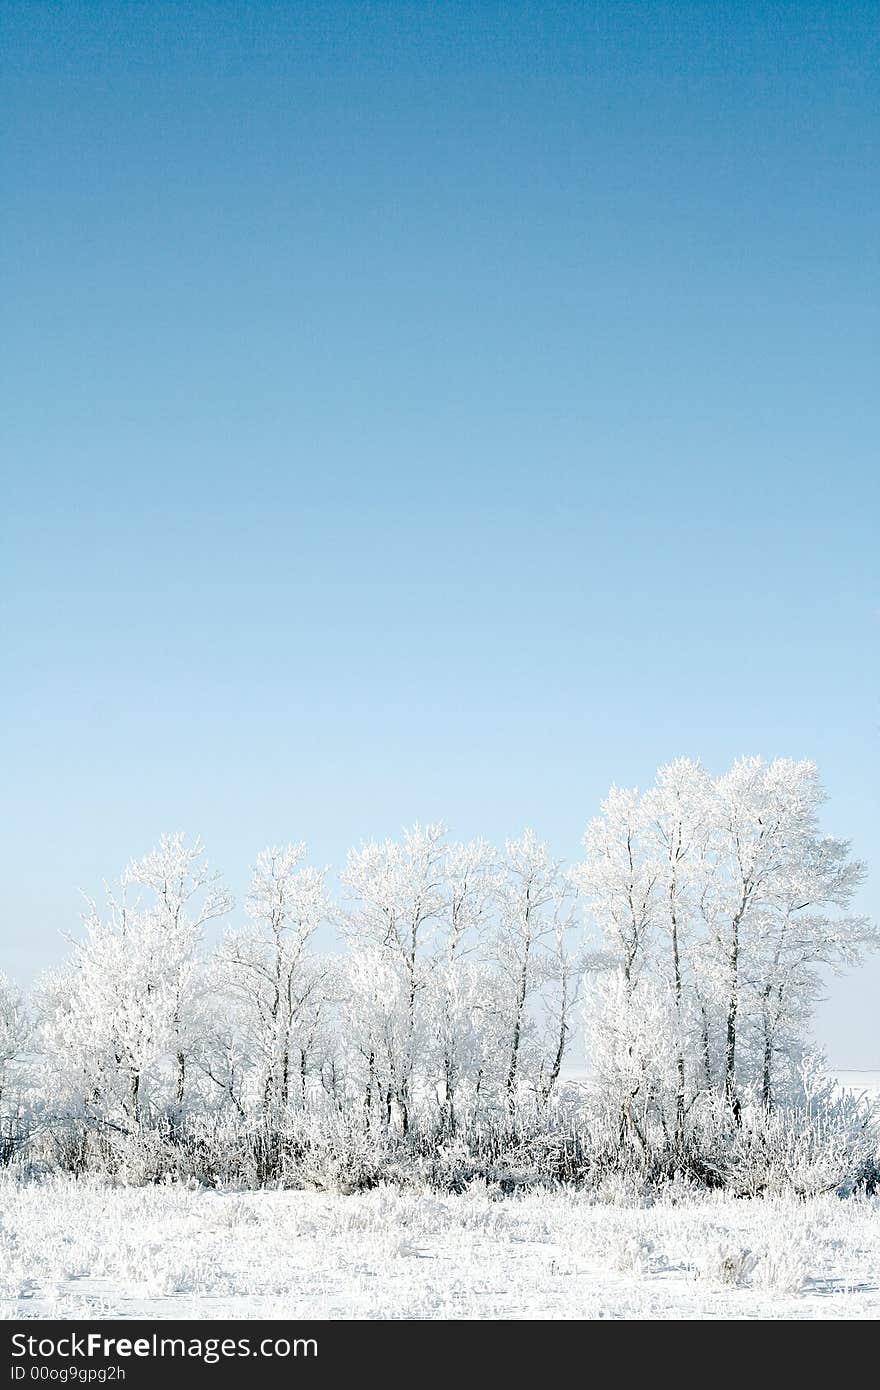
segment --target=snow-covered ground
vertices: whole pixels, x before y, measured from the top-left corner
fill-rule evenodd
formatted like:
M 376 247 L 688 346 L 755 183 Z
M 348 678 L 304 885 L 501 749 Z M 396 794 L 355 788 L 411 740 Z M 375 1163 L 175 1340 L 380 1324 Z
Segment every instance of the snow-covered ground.
M 880 1093 L 880 1070 L 850 1070 L 837 1072 L 836 1077 L 838 1084 L 841 1088 L 858 1094 L 860 1093 L 871 1094 Z
M 472 1318 L 730 1318 L 876 1318 L 880 1313 L 880 1199 L 738 1200 L 713 1195 L 641 1206 L 599 1201 L 575 1193 L 532 1193 L 505 1199 L 479 1185 L 458 1198 L 380 1189 L 351 1197 L 297 1191 L 228 1193 L 170 1187 L 122 1188 L 59 1177 L 20 1185 L 8 1173 L 0 1178 L 0 1312 L 5 1317 Z

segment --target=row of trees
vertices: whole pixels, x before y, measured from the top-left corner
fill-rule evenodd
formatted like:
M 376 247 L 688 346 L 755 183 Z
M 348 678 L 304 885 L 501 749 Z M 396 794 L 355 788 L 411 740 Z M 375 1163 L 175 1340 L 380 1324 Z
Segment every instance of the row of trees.
M 621 1105 L 621 1123 L 642 1138 L 637 1115 L 656 1117 L 680 1145 L 687 1118 L 702 1094 L 722 1095 L 736 1117 L 747 1092 L 769 1110 L 777 1099 L 799 1101 L 808 1026 L 827 971 L 853 966 L 878 939 L 871 922 L 848 911 L 865 866 L 851 859 L 847 842 L 820 834 L 817 813 L 825 797 L 812 762 L 747 758 L 716 779 L 697 763 L 683 758 L 659 770 L 654 786 L 644 793 L 613 788 L 585 835 L 586 861 L 572 872 L 615 958 L 618 970 L 597 990 L 590 1038 L 600 1089 Z
M 61 1116 L 131 1131 L 159 1115 L 179 1126 L 192 1112 L 227 1111 L 235 1117 L 275 1123 L 293 1108 L 327 1105 L 380 1131 L 447 1133 L 485 1113 L 512 1122 L 525 1107 L 546 1108 L 557 1091 L 573 1032 L 584 1023 L 589 1087 L 629 1141 L 645 1144 L 652 1124 L 678 1146 L 702 1096 L 722 1097 L 735 1117 L 747 1096 L 769 1109 L 794 1097 L 823 969 L 851 966 L 876 939 L 870 923 L 848 910 L 864 867 L 850 859 L 847 843 L 821 835 L 816 817 L 824 795 L 810 762 L 742 760 L 717 779 L 686 758 L 662 768 L 649 791 L 612 789 L 584 836 L 584 860 L 566 871 L 530 830 L 498 851 L 483 841 L 454 843 L 441 825 L 416 826 L 399 840 L 369 843 L 349 854 L 337 903 L 330 898 L 326 872 L 309 866 L 303 843 L 258 855 L 241 920 L 207 950 L 206 925 L 231 915 L 234 907 L 199 843 L 167 835 L 155 851 L 129 865 L 101 908 L 91 903 L 66 967 L 40 980 L 27 1005 L 8 982 L 0 980 L 0 1109 L 24 1106 L 50 1123 Z M 336 926 L 343 950 L 315 950 L 325 927 Z

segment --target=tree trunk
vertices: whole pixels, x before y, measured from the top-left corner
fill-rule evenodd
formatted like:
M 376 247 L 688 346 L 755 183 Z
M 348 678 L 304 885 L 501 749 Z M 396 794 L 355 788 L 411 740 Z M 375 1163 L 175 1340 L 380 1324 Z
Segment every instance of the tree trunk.
M 763 1004 L 762 1013 L 763 1035 L 762 1084 L 762 1105 L 766 1112 L 772 1111 L 772 1031 L 769 1015 L 769 999 L 771 988 L 768 984 L 763 991 Z
M 372 1097 L 374 1081 L 375 1057 L 374 1051 L 371 1050 L 368 1060 L 368 1073 L 364 1104 L 364 1108 L 367 1124 L 369 1124 L 372 1102 Z
M 554 1056 L 548 1081 L 544 1091 L 544 1100 L 548 1100 L 558 1080 L 564 1055 L 566 1039 L 568 1032 L 567 1016 L 568 1012 L 568 978 L 563 965 L 562 983 L 560 1007 L 560 1028 L 556 1051 Z
M 140 1121 L 139 1102 L 140 1076 L 138 1071 L 132 1070 L 130 1073 L 129 1088 L 129 1104 L 131 1116 L 136 1123 Z
M 708 1016 L 705 1005 L 701 1002 L 700 1006 L 701 1016 L 701 1042 L 704 1077 L 704 1084 L 707 1091 L 712 1091 L 712 1073 L 709 1026 Z
M 677 914 L 675 904 L 676 881 L 674 877 L 670 889 L 671 936 L 672 942 L 675 999 L 676 1007 L 676 1065 L 677 1087 L 676 1091 L 675 1144 L 676 1149 L 680 1149 L 683 1139 L 685 1104 L 685 1065 L 681 1039 L 682 1019 L 682 983 Z
M 288 1099 L 289 1089 L 289 1047 L 285 1045 L 282 1057 L 282 1070 L 281 1075 L 280 1098 L 282 1107 L 286 1107 Z
M 454 1061 L 447 1051 L 444 1063 L 444 1097 L 442 1115 L 443 1115 L 442 1124 L 444 1131 L 450 1135 L 454 1133 L 455 1125 L 454 1103 L 455 1081 L 455 1066 Z
M 416 972 L 418 933 L 418 920 L 414 915 L 411 932 L 410 956 L 408 961 L 409 977 L 408 1017 L 408 1031 L 406 1055 L 403 1061 L 403 1073 L 398 1097 L 402 1113 L 401 1119 L 402 1133 L 405 1138 L 408 1132 L 412 1077 L 414 1065 L 416 980 Z
M 506 1084 L 508 1110 L 513 1113 L 515 1106 L 516 1087 L 524 1008 L 527 994 L 528 974 L 529 946 L 528 940 L 526 943 L 517 995 L 511 1051 Z
M 736 1075 L 735 1071 L 738 1005 L 738 971 L 739 923 L 738 919 L 734 922 L 731 948 L 729 957 L 730 979 L 730 991 L 727 1014 L 726 1031 L 725 1096 L 737 1120 L 739 1115 L 739 1106 L 736 1094 Z

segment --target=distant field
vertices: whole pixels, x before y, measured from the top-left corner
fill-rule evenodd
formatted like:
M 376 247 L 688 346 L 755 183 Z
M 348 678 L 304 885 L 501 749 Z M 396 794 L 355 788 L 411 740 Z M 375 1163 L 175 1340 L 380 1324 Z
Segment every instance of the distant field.
M 880 1070 L 851 1070 L 837 1072 L 838 1084 L 844 1089 L 856 1092 L 875 1092 L 880 1093 Z

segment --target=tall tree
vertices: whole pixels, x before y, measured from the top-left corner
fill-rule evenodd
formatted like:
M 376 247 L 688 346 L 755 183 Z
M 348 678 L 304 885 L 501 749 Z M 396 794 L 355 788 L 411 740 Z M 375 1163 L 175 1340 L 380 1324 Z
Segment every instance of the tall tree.
M 8 977 L 0 971 L 0 1107 L 12 1078 L 15 1064 L 23 1058 L 30 1041 L 31 1031 L 31 1021 L 22 994 Z
M 406 1134 L 412 1117 L 418 1002 L 430 974 L 432 939 L 442 920 L 445 904 L 445 827 L 439 823 L 407 829 L 402 841 L 371 842 L 349 853 L 342 879 L 354 901 L 343 919 L 343 929 L 350 942 L 371 947 L 385 956 L 399 975 L 404 1014 L 398 1055 L 394 1060 L 394 1100 L 398 1108 L 401 1129 Z
M 522 1065 L 524 1039 L 529 1022 L 529 1003 L 542 978 L 542 956 L 570 897 L 571 885 L 562 872 L 562 862 L 551 858 L 546 845 L 538 840 L 534 830 L 528 829 L 517 839 L 506 841 L 501 870 L 495 954 L 509 986 L 507 1066 L 504 1085 L 508 1112 L 514 1114 Z
M 655 867 L 658 890 L 656 920 L 668 943 L 668 972 L 661 970 L 671 980 L 674 1008 L 676 1094 L 674 1132 L 676 1148 L 683 1142 L 685 1113 L 688 1105 L 687 1062 L 687 991 L 691 988 L 687 950 L 699 895 L 698 871 L 706 862 L 705 851 L 710 834 L 713 799 L 712 781 L 699 763 L 683 757 L 659 769 L 654 785 L 642 801 L 648 825 L 648 861 Z
M 169 997 L 172 1011 L 171 1024 L 175 1039 L 175 1103 L 181 1108 L 184 1100 L 188 1049 L 194 1040 L 192 1027 L 197 1016 L 195 997 L 200 977 L 196 959 L 206 923 L 229 912 L 232 906 L 232 896 L 223 888 L 220 873 L 209 869 L 201 839 L 188 846 L 182 833 L 163 835 L 158 847 L 139 860 L 133 860 L 122 874 L 123 891 L 131 885 L 148 890 L 154 896 L 146 921 L 157 938 L 164 988 Z
M 326 872 L 305 865 L 305 843 L 265 849 L 257 858 L 245 907 L 251 928 L 228 933 L 217 956 L 227 991 L 238 1001 L 241 1021 L 262 1074 L 258 1100 L 264 1116 L 289 1105 L 295 1067 L 302 1092 L 312 1016 L 325 974 L 308 955 L 308 946 L 317 929 L 331 914 L 325 887 Z

